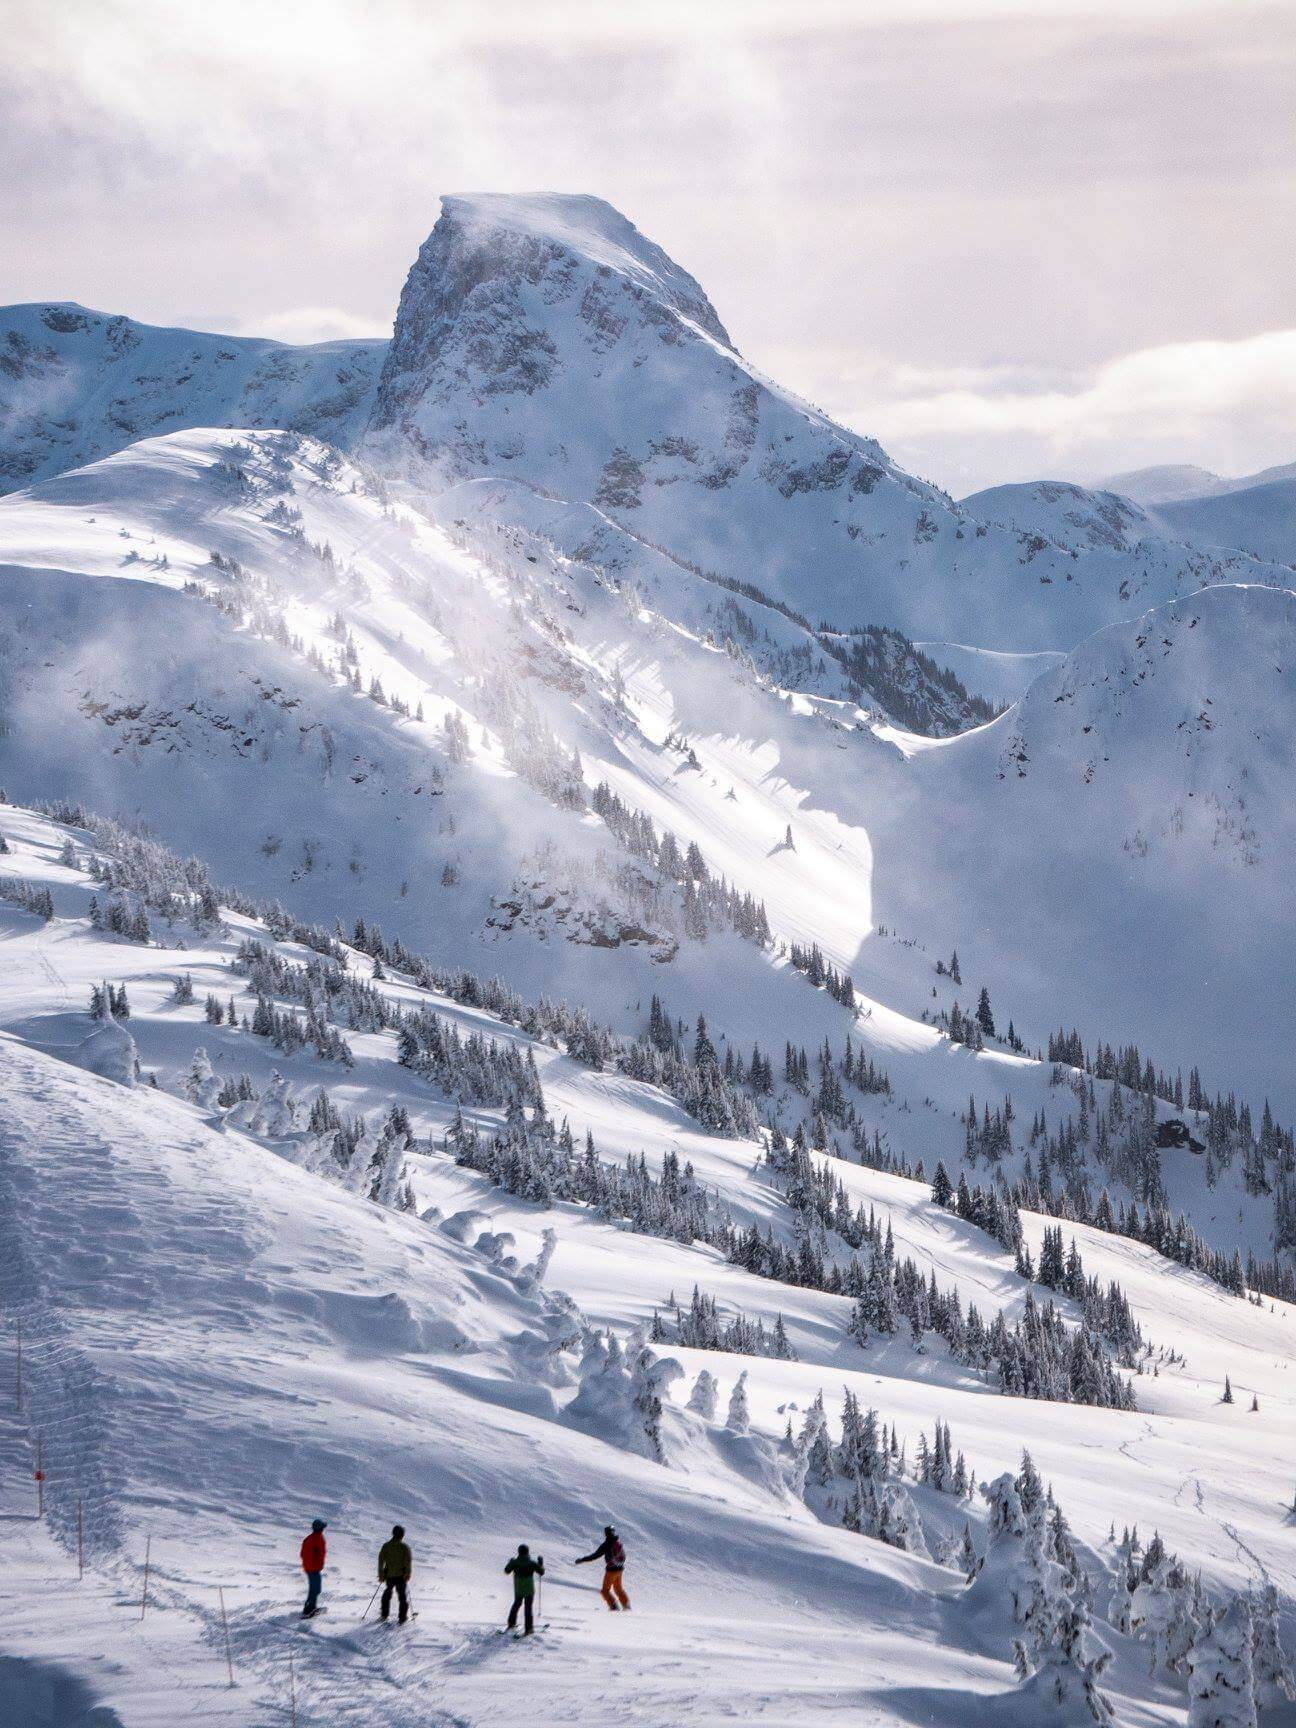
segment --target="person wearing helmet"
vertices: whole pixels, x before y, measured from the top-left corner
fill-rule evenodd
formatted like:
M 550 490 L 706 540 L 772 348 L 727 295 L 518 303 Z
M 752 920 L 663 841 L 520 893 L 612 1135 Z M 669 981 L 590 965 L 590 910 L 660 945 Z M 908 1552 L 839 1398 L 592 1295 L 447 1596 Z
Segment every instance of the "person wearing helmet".
M 603 1542 L 591 1554 L 578 1558 L 574 1563 L 582 1564 L 602 1559 L 605 1565 L 605 1572 L 600 1592 L 610 1611 L 629 1610 L 631 1605 L 624 1588 L 623 1577 L 626 1557 L 624 1547 L 613 1526 L 606 1526 Z
M 390 1539 L 381 1547 L 378 1558 L 378 1578 L 384 1587 L 380 1607 L 381 1619 L 388 1620 L 392 1593 L 396 1594 L 399 1605 L 398 1624 L 405 1624 L 409 1615 L 408 1584 L 412 1576 L 412 1550 L 404 1541 L 405 1530 L 401 1525 L 394 1525 Z
M 307 1578 L 308 1592 L 302 1612 L 302 1617 L 312 1617 L 316 1614 L 322 1586 L 322 1574 L 326 1557 L 326 1544 L 323 1532 L 327 1526 L 325 1521 L 317 1518 L 312 1523 L 311 1531 L 302 1542 L 300 1551 L 302 1568 Z

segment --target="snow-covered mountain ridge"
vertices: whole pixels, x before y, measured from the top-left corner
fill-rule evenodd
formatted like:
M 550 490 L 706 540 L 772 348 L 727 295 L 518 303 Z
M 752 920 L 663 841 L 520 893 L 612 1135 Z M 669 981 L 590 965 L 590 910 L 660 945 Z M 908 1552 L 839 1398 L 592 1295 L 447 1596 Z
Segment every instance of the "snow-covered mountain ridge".
M 27 305 L 0 313 L 0 484 L 12 488 L 56 473 L 159 431 L 198 425 L 297 427 L 405 478 L 415 504 L 465 479 L 511 480 L 577 507 L 592 508 L 636 540 L 725 583 L 751 586 L 819 627 L 889 626 L 928 641 L 1018 652 L 1065 650 L 1097 627 L 1216 581 L 1288 582 L 1281 537 L 1243 540 L 1260 558 L 1209 529 L 1210 550 L 1183 543 L 1178 528 L 1130 523 L 1136 507 L 1105 501 L 1055 509 L 996 494 L 961 504 L 898 467 L 875 440 L 849 431 L 760 374 L 738 354 L 703 288 L 614 208 L 590 196 L 450 196 L 403 289 L 392 342 L 331 343 L 305 347 L 157 329 L 69 305 Z
M 972 495 L 962 502 L 980 517 L 1042 537 L 1072 550 L 1107 549 L 1123 552 L 1150 568 L 1177 566 L 1191 550 L 1204 571 L 1228 548 L 1234 580 L 1270 579 L 1261 573 L 1263 565 L 1286 567 L 1278 585 L 1291 587 L 1296 559 L 1296 479 L 1277 470 L 1273 479 L 1245 486 L 1222 486 L 1214 493 L 1144 506 L 1113 491 L 1095 491 L 1064 482 L 1046 481 L 997 487 Z M 1247 559 L 1257 560 L 1252 574 L 1247 572 Z
M 1272 466 L 1252 474 L 1234 477 L 1223 477 L 1194 464 L 1162 464 L 1110 476 L 1102 482 L 1104 488 L 1121 494 L 1145 506 L 1158 507 L 1163 504 L 1199 499 L 1244 490 L 1278 481 L 1296 479 L 1296 462 Z
M 152 326 L 68 303 L 40 303 L 0 308 L 0 493 L 11 491 L 119 450 L 140 438 L 191 426 L 293 427 L 343 446 L 354 442 L 367 421 L 386 346 L 382 341 L 336 341 L 304 346 Z

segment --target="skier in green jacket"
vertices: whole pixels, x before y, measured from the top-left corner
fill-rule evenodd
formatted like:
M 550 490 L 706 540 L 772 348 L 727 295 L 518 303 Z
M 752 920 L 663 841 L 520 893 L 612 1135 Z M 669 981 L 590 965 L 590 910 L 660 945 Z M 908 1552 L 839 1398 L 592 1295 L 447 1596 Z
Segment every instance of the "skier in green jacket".
M 407 1587 L 412 1575 L 412 1551 L 403 1539 L 405 1532 L 402 1526 L 394 1525 L 391 1538 L 381 1547 L 378 1558 L 378 1579 L 384 1586 L 380 1609 L 383 1621 L 389 1618 L 390 1602 L 394 1590 L 399 1602 L 399 1624 L 404 1624 L 408 1618 L 409 1608 Z
M 514 1598 L 507 1622 L 509 1630 L 515 1630 L 520 1609 L 524 1609 L 525 1635 L 534 1633 L 533 1606 L 537 1577 L 543 1577 L 545 1570 L 543 1556 L 531 1557 L 528 1545 L 520 1544 L 517 1553 L 505 1564 L 504 1573 L 513 1577 L 514 1587 Z

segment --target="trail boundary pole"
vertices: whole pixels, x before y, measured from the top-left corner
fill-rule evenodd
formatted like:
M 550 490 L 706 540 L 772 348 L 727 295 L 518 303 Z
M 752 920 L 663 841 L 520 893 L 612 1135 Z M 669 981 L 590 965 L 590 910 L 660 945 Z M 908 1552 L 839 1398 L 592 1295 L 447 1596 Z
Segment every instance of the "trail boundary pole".
M 37 1461 L 34 1476 L 37 1485 L 38 1501 L 38 1519 L 43 1518 L 44 1508 L 44 1486 L 45 1474 L 43 1468 L 43 1437 L 38 1433 L 37 1438 Z
M 151 1554 L 151 1535 L 146 1540 L 146 1553 L 141 1610 L 141 1621 L 145 1616 L 147 1601 Z
M 235 1683 L 233 1673 L 229 1630 L 223 1591 L 223 1587 L 218 1587 L 221 1613 L 227 1659 L 227 1666 L 229 1678 L 229 1687 L 233 1690 Z

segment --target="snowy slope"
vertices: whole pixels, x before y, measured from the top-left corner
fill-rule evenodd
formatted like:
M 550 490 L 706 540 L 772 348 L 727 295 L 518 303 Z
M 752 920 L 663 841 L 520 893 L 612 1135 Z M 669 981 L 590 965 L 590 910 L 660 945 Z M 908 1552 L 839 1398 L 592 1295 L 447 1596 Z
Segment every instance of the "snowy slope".
M 1033 1049 L 1061 1022 L 1115 1043 L 1133 1038 L 1170 1069 L 1200 1063 L 1212 1086 L 1241 1086 L 1257 1111 L 1268 1094 L 1286 1122 L 1293 1104 L 1270 1010 L 1290 948 L 1276 895 L 1288 829 L 1281 767 L 1261 777 L 1256 732 L 1281 756 L 1289 697 L 1288 600 L 1256 589 L 1212 592 L 1181 639 L 1195 648 L 1190 665 L 1125 629 L 1079 651 L 1019 713 L 936 747 L 817 690 L 802 658 L 761 673 L 808 639 L 785 615 L 716 589 L 670 561 L 587 565 L 551 508 L 504 528 L 458 487 L 438 528 L 317 447 L 195 432 L 140 446 L 0 506 L 5 631 L 3 781 L 13 796 L 67 795 L 106 812 L 139 817 L 230 879 L 318 919 L 362 913 L 444 961 L 497 970 L 529 994 L 568 993 L 623 1030 L 637 1031 L 654 992 L 680 1017 L 713 1016 L 715 951 L 733 979 L 720 1030 L 777 1051 L 791 1034 L 814 1046 L 847 1015 L 778 960 L 778 943 L 818 944 L 873 1005 L 879 1047 L 928 1052 L 941 1043 L 922 1016 L 947 1013 L 960 993 L 932 970 L 954 948 Z M 767 909 L 773 952 L 713 929 L 709 943 L 686 938 L 679 897 L 643 876 L 587 802 L 599 782 Z M 1229 948 L 1246 957 L 1227 996 L 1205 986 L 1201 965 Z M 915 1076 L 918 1089 L 957 1104 L 989 1087 Z M 1131 927 L 1157 930 L 1149 972 L 1127 967 Z M 452 759 L 442 722 L 451 713 L 467 727 L 465 760 Z M 1058 711 L 1075 722 L 1065 749 L 1038 717 Z M 1183 820 L 1208 794 L 1222 823 Z M 1024 748 L 1033 765 L 1027 778 L 1003 758 Z M 1093 693 L 1062 707 L 1052 697 L 1070 687 Z M 1186 928 L 1206 932 L 1205 948 L 1184 947 Z M 1255 903 L 1239 928 L 1239 895 Z
M 276 1053 L 262 1037 L 203 1022 L 204 993 L 252 1000 L 230 959 L 248 933 L 299 959 L 305 951 L 239 913 L 197 930 L 184 912 L 141 946 L 90 928 L 89 835 L 8 807 L 4 864 L 53 893 L 52 920 L 0 905 L 0 1174 L 6 1310 L 24 1318 L 25 1404 L 0 1422 L 9 1496 L 2 1531 L 8 1698 L 20 1712 L 43 1684 L 129 1728 L 171 1720 L 158 1666 L 180 1669 L 203 1721 L 244 1725 L 282 1720 L 288 1698 L 336 1723 L 485 1722 L 508 1710 L 592 1722 L 612 1676 L 623 1722 L 858 1722 L 1046 1722 L 1012 1678 L 1010 1602 L 985 1583 L 969 1596 L 961 1573 L 823 1522 L 779 1477 L 779 1437 L 823 1388 L 835 1429 L 844 1387 L 894 1422 L 909 1459 L 908 1488 L 934 1545 L 969 1521 L 978 1552 L 988 1543 L 984 1512 L 912 1481 L 918 1436 L 946 1420 L 984 1483 L 1031 1451 L 1069 1519 L 1103 1617 L 1114 1558 L 1107 1526 L 1157 1527 L 1214 1593 L 1271 1580 L 1289 1601 L 1295 1582 L 1282 1510 L 1290 1487 L 1276 1439 L 1291 1426 L 1291 1309 L 1249 1306 L 1138 1246 L 1077 1226 L 1085 1266 L 1125 1288 L 1156 1351 L 1131 1415 L 1005 1398 L 945 1357 L 938 1340 L 853 1342 L 843 1299 L 754 1278 L 705 1249 L 648 1238 L 577 1208 L 515 1201 L 437 1150 L 454 1103 L 395 1064 L 392 1034 L 351 1032 L 353 1067 Z M 589 1406 L 577 1338 L 588 1322 L 629 1332 L 692 1280 L 747 1314 L 785 1314 L 796 1362 L 667 1349 L 686 1370 L 670 1387 L 662 1463 L 636 1452 L 610 1403 Z M 533 1041 L 548 1100 L 611 1154 L 685 1147 L 726 1204 L 785 1233 L 786 1212 L 750 1144 L 702 1133 L 651 1087 L 622 1083 Z M 981 1306 L 1020 1310 L 1026 1287 L 995 1243 L 933 1205 L 926 1185 L 838 1164 L 852 1197 L 880 1209 L 897 1244 Z M 321 1085 L 351 1114 L 407 1107 L 419 1140 L 408 1161 L 421 1219 L 377 1205 L 316 1172 L 303 1106 Z M 258 1091 L 281 1069 L 303 1099 L 295 1133 L 262 1123 L 175 1097 L 200 1042 L 225 1074 L 248 1073 Z M 88 986 L 99 977 L 127 985 L 144 1084 L 131 1091 L 82 1070 Z M 1183 1723 L 1183 1678 L 1148 1670 L 1148 1646 L 1101 1624 L 1095 1633 L 1116 1658 L 1103 1683 L 1123 1722 Z M 360 1621 L 376 1546 L 397 1516 L 415 1543 L 418 1620 L 407 1638 Z M 495 1640 L 503 1560 L 520 1537 L 547 1554 L 546 1633 L 533 1651 Z M 571 1561 L 611 1516 L 628 1538 L 633 1617 L 612 1623 Z M 313 1515 L 330 1519 L 329 1617 L 305 1632 L 295 1627 L 295 1545 Z M 23 1522 L 20 1479 L 39 1433 L 48 1480 L 44 1528 Z M 746 1369 L 753 1436 L 725 1428 L 727 1393 Z M 683 1408 L 701 1367 L 721 1382 L 717 1420 Z M 436 1009 L 528 1043 L 518 1031 L 439 997 Z M 224 1587 L 237 1689 L 227 1691 L 218 1585 Z M 557 1233 L 541 1280 L 526 1272 L 548 1228 Z M 396 976 L 375 983 L 409 1005 L 421 992 Z M 81 1500 L 87 1578 L 77 1582 L 77 1499 Z M 35 1592 L 59 1581 L 57 1624 Z M 347 949 L 347 969 L 368 980 L 369 957 Z M 139 1620 L 146 1538 L 150 1565 L 148 1612 Z M 191 977 L 195 1002 L 177 1003 L 174 980 Z M 1027 1240 L 1038 1251 L 1044 1220 L 1026 1217 Z M 1229 1373 L 1237 1402 L 1218 1402 Z
M 933 943 L 941 933 L 988 968 L 991 954 L 1012 983 L 1008 1004 L 1026 1024 L 1135 1025 L 1158 1027 L 1144 1039 L 1188 1066 L 1203 1050 L 1257 1100 L 1267 1093 L 1289 1114 L 1293 1098 L 1285 1063 L 1275 1059 L 1274 1033 L 1282 1018 L 1294 952 L 1286 878 L 1292 844 L 1292 715 L 1296 689 L 1296 600 L 1291 593 L 1221 586 L 1101 633 L 1035 682 L 1021 702 L 992 726 L 914 756 L 922 817 L 873 818 L 876 904 L 891 907 L 901 929 L 922 926 Z M 942 856 L 954 900 L 911 890 L 906 848 Z
M 349 444 L 366 422 L 386 343 L 342 341 L 303 346 L 151 326 L 67 303 L 39 303 L 0 308 L 0 493 L 80 465 L 155 433 L 195 426 L 294 427 L 317 434 L 336 444 Z
M 1260 558 L 1291 566 L 1296 565 L 1296 477 L 1275 470 L 1275 477 L 1213 496 L 1157 505 L 1155 513 L 1175 531 L 1203 546 L 1238 546 Z

